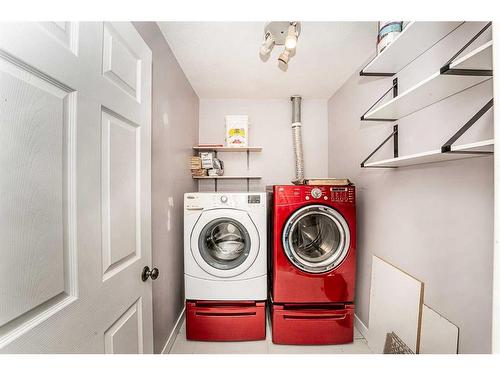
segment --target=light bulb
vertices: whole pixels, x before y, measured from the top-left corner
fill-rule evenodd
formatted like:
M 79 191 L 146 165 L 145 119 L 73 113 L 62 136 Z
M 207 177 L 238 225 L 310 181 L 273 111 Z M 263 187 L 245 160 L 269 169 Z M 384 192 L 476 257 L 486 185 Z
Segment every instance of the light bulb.
M 294 50 L 296 47 L 297 43 L 296 26 L 293 24 L 291 24 L 288 29 L 288 32 L 285 41 L 285 48 L 290 51 Z
M 280 55 L 278 59 L 279 64 L 287 65 L 289 60 L 290 55 L 290 51 L 286 49 L 280 54 Z
M 267 33 L 263 42 L 262 43 L 260 50 L 260 54 L 264 56 L 269 54 L 273 48 L 275 44 L 275 41 L 273 36 L 269 33 Z

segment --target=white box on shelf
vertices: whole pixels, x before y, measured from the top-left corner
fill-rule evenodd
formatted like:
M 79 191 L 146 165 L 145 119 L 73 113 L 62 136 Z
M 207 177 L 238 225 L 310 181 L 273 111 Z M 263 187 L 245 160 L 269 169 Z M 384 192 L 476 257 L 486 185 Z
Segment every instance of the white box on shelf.
M 248 115 L 225 115 L 226 135 L 226 147 L 248 147 L 248 134 L 249 120 Z
M 201 163 L 201 167 L 204 169 L 210 169 L 214 167 L 213 159 L 214 157 L 212 152 L 200 152 Z

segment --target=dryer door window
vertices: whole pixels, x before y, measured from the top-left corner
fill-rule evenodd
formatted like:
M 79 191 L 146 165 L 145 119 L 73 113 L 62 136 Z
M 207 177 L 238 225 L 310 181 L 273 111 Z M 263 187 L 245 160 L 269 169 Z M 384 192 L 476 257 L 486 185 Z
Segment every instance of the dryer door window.
M 339 265 L 344 260 L 347 255 L 350 243 L 350 237 L 348 225 L 342 215 L 332 208 L 320 205 L 315 205 L 302 208 L 294 213 L 287 222 L 283 234 L 283 247 L 288 258 L 295 266 L 304 271 L 312 273 L 322 273 L 331 270 Z
M 205 225 L 201 231 L 198 242 L 198 248 L 203 259 L 214 268 L 225 270 L 233 269 L 242 264 L 247 258 L 250 252 L 251 246 L 250 237 L 245 227 L 236 220 L 228 218 L 218 218 Z

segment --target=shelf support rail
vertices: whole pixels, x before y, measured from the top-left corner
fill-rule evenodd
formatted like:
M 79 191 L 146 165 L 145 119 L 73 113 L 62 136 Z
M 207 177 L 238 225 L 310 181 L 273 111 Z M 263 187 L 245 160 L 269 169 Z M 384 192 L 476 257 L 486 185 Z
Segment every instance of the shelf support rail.
M 214 191 L 217 192 L 218 190 L 218 180 L 216 179 L 214 179 Z M 214 157 L 217 158 L 217 150 L 213 150 L 214 154 Z
M 488 103 L 481 108 L 475 115 L 454 134 L 441 148 L 441 153 L 451 153 L 474 154 L 494 154 L 490 151 L 452 151 L 452 145 L 473 125 L 487 112 L 493 107 L 493 98 Z
M 450 69 L 450 66 L 457 57 L 461 54 L 481 35 L 492 25 L 492 22 L 488 22 L 485 26 L 466 43 L 456 54 L 452 56 L 440 70 L 440 74 L 454 75 L 475 76 L 493 76 L 493 70 L 475 69 Z
M 369 168 L 371 167 L 365 165 L 368 160 L 381 148 L 392 138 L 393 138 L 393 152 L 394 158 L 397 158 L 399 154 L 398 145 L 398 125 L 394 125 L 392 133 L 378 146 L 361 162 L 361 168 Z M 375 167 L 378 168 L 397 168 L 388 166 L 386 167 Z
M 392 91 L 393 98 L 397 97 L 398 95 L 398 79 L 397 77 L 393 79 L 393 83 L 391 87 L 369 108 L 365 112 L 361 117 L 361 121 L 376 121 L 393 122 L 398 120 L 396 119 L 392 119 L 372 118 L 368 118 L 370 119 L 365 118 L 366 114 L 378 104 L 388 93 Z

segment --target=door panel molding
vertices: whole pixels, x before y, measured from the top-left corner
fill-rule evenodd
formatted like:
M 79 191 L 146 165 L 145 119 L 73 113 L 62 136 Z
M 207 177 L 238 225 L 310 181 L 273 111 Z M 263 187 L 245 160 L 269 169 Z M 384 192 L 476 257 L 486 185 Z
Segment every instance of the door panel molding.
M 102 247 L 103 269 L 103 280 L 107 280 L 132 264 L 141 257 L 141 206 L 140 202 L 141 190 L 140 182 L 141 170 L 140 165 L 141 161 L 140 156 L 141 145 L 140 126 L 102 106 L 102 147 L 101 151 L 102 173 L 102 199 Z M 125 222 L 125 226 L 120 228 L 120 235 L 114 234 L 114 226 Z M 132 171 L 128 170 L 125 164 L 129 164 Z M 119 160 L 116 166 L 112 165 L 115 160 Z M 115 157 L 116 152 L 123 153 Z M 113 181 L 116 176 L 117 182 Z M 131 198 L 135 202 L 130 202 Z
M 104 352 L 107 354 L 143 354 L 143 332 L 142 328 L 143 324 L 142 319 L 142 298 L 139 298 L 104 332 L 105 346 Z M 136 345 L 130 341 L 130 336 L 135 337 Z M 118 342 L 121 338 L 122 342 Z
M 78 290 L 76 232 L 76 113 L 77 91 L 0 49 L 0 77 L 3 102 L 0 117 L 6 126 L 0 132 L 0 140 L 4 154 L 0 153 L 0 160 L 5 167 L 2 172 L 10 177 L 2 182 L 3 199 L 0 219 L 3 229 L 9 233 L 3 236 L 2 248 L 16 252 L 19 263 L 19 269 L 6 268 L 1 271 L 0 280 L 5 290 L 0 289 L 6 300 L 2 301 L 4 308 L 0 310 L 0 349 L 77 300 Z M 28 280 L 19 276 L 20 269 L 29 274 L 39 276 Z M 48 211 L 41 209 L 48 201 L 55 205 Z M 42 250 L 48 250 L 53 256 L 40 257 Z
M 128 94 L 136 99 L 140 104 L 141 100 L 141 66 L 142 62 L 133 50 L 117 32 L 111 24 L 105 22 L 103 32 L 103 75 L 106 77 Z
M 41 26 L 56 40 L 71 51 L 74 55 L 78 56 L 78 35 L 79 27 L 78 22 L 40 22 Z

